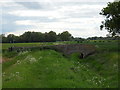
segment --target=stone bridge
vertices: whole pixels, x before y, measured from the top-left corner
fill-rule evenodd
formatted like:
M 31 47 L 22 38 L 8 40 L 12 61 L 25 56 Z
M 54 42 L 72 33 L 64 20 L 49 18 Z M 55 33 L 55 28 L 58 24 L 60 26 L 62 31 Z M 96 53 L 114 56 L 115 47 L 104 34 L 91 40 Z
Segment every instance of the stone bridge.
M 41 46 L 37 47 L 39 46 L 33 47 L 11 47 L 10 46 L 9 51 L 17 51 L 18 52 L 28 50 L 39 50 L 48 49 L 52 49 L 63 53 L 63 54 L 68 56 L 69 55 L 73 53 L 80 53 L 80 58 L 83 58 L 89 55 L 94 53 L 95 51 L 95 46 L 94 45 L 82 44 L 67 44 L 65 45 L 45 45 Z
M 58 48 L 56 49 L 62 52 L 63 54 L 68 55 L 72 54 L 73 53 L 80 53 L 80 57 L 83 58 L 89 55 L 94 53 L 95 51 L 95 46 L 94 45 L 80 44 L 71 44 L 69 45 L 57 45 L 54 47 Z

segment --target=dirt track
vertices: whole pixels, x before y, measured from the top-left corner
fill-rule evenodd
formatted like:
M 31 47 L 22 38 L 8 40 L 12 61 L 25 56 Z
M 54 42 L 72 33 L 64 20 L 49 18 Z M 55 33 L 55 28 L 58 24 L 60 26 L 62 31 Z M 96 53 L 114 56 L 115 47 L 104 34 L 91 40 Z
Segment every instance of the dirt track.
M 1 63 L 11 60 L 8 58 L 3 57 L 1 58 L 0 59 L 0 63 Z

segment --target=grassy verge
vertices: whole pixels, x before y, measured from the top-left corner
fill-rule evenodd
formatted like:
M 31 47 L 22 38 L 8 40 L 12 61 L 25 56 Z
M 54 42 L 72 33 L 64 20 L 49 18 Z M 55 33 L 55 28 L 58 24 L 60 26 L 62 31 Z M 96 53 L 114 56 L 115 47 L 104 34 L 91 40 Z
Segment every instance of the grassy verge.
M 114 88 L 118 87 L 118 57 L 120 53 L 118 51 L 118 46 L 117 42 L 105 42 L 107 43 L 101 42 L 102 43 L 96 42 L 98 43 L 90 42 L 90 44 L 92 44 L 96 45 L 97 51 L 96 53 L 90 56 L 83 59 L 79 59 L 79 54 L 75 53 L 68 57 L 65 57 L 60 53 L 53 50 L 32 51 L 26 51 L 18 53 L 12 52 L 13 53 L 4 52 L 3 56 L 10 58 L 11 58 L 11 60 L 7 62 L 3 63 L 3 75 L 2 73 L 3 79 L 3 88 Z
M 47 88 L 68 87 L 74 88 L 81 87 L 98 87 L 98 85 L 94 82 L 91 83 L 89 80 L 91 80 L 91 76 L 95 76 L 98 78 L 102 78 L 98 75 L 96 75 L 96 73 L 92 71 L 88 71 L 89 74 L 90 72 L 90 75 L 86 74 L 86 70 L 88 70 L 83 64 L 83 67 L 80 63 L 80 65 L 76 65 L 74 61 L 73 63 L 73 60 L 69 60 L 63 57 L 61 54 L 51 50 L 44 50 L 46 51 L 30 52 L 20 55 L 14 58 L 15 59 L 9 62 L 9 68 L 4 62 L 4 67 L 6 67 L 3 71 L 3 87 L 35 87 L 33 88 L 42 87 Z M 23 67 L 25 68 L 22 68 Z
M 73 41 L 65 41 L 63 42 L 44 42 L 30 43 L 3 43 L 2 46 L 3 51 L 4 50 L 8 49 L 8 48 L 13 46 L 20 47 L 27 47 L 34 46 L 47 45 L 53 45 L 66 44 L 73 44 L 77 42 Z

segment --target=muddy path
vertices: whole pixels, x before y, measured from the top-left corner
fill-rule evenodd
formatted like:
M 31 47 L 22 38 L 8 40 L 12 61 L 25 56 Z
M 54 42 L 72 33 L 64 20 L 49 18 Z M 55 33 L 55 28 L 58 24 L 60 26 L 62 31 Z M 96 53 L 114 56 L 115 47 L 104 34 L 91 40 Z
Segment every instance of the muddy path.
M 0 59 L 0 63 L 2 63 L 12 60 L 10 58 L 2 57 Z

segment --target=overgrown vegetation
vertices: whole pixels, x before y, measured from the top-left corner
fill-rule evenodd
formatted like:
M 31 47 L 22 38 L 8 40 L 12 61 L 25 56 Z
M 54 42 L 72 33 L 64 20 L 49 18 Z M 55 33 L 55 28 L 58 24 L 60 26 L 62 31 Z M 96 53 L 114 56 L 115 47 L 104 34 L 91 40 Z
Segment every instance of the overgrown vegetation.
M 102 30 L 104 28 L 113 36 L 117 35 L 118 37 L 120 34 L 120 1 L 116 2 L 110 2 L 106 5 L 108 6 L 102 9 L 100 14 L 105 16 L 105 19 L 106 20 L 102 21 L 102 25 L 100 27 Z
M 79 54 L 77 53 L 73 54 L 69 57 L 65 57 L 60 53 L 53 50 L 46 50 L 38 51 L 40 50 L 34 51 L 26 51 L 14 54 L 16 53 L 14 52 L 10 54 L 8 53 L 3 53 L 3 56 L 9 57 L 13 58 L 11 60 L 3 63 L 3 74 L 2 72 L 3 78 L 3 88 L 52 88 L 114 88 L 118 87 L 118 56 L 120 53 L 117 51 L 119 51 L 117 41 L 105 42 L 96 42 L 92 41 L 88 42 L 82 42 L 96 45 L 97 49 L 97 50 L 96 54 L 94 54 L 86 58 L 82 59 L 79 58 Z M 67 42 L 65 43 L 69 43 L 71 42 Z M 60 44 L 62 43 L 61 41 Z

